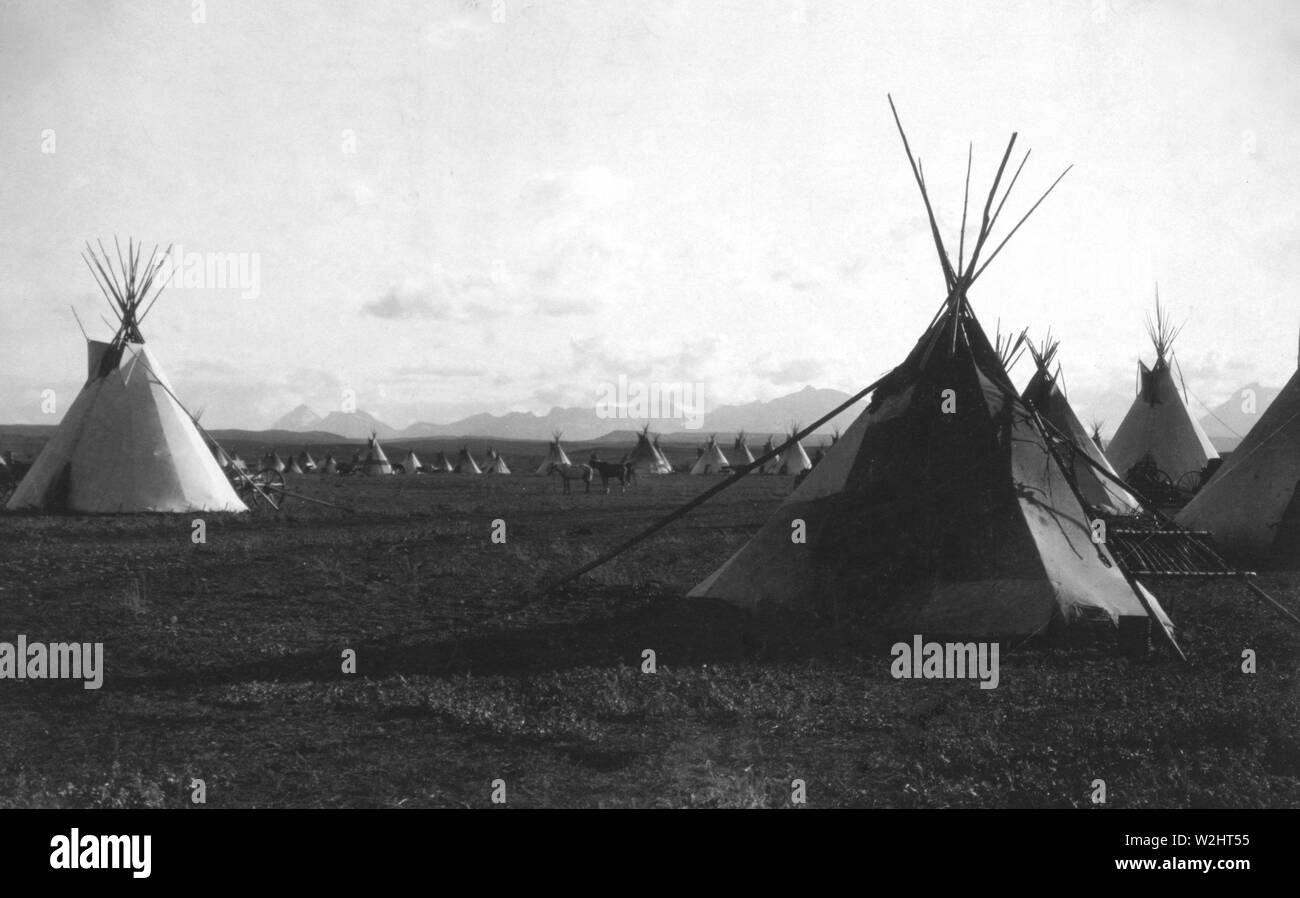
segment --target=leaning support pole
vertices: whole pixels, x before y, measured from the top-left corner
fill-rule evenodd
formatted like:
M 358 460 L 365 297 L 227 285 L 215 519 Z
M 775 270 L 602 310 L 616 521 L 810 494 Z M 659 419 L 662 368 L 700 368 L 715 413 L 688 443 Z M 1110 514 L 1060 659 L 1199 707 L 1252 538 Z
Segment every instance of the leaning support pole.
M 1098 464 L 1084 451 L 1076 447 L 1075 457 L 1082 459 L 1098 473 L 1117 484 L 1139 500 L 1145 510 L 1152 514 L 1167 529 L 1175 531 L 1186 530 L 1158 509 L 1152 502 L 1117 476 Z M 1282 605 L 1251 581 L 1253 574 L 1246 572 L 1238 572 L 1236 576 L 1243 582 L 1252 593 L 1300 627 L 1300 618 Z M 1070 440 L 1048 422 L 1044 421 L 1044 425 L 1063 439 Z
M 1152 606 L 1139 582 L 1123 565 L 1116 562 L 1117 567 L 1148 616 L 1167 643 L 1181 661 L 1187 663 L 1188 659 L 1172 633 Z M 1057 453 L 1045 422 L 1032 404 L 1024 403 L 1044 441 L 1045 446 L 1062 472 L 1066 474 L 1065 479 L 1081 508 L 1086 510 L 1089 506 L 1072 477 L 1068 475 L 1068 469 Z
M 877 389 L 890 375 L 887 374 L 859 392 L 803 430 L 793 434 L 786 442 L 752 462 L 736 468 L 730 476 L 659 520 L 635 536 L 618 545 L 601 556 L 551 584 L 540 591 L 543 596 L 612 560 L 642 541 L 690 512 L 780 454 L 788 448 Z
M 1254 583 L 1253 583 L 1248 575 L 1243 574 L 1241 577 L 1243 583 L 1259 598 L 1298 626 L 1300 626 L 1300 617 L 1299 617 L 1270 596 Z

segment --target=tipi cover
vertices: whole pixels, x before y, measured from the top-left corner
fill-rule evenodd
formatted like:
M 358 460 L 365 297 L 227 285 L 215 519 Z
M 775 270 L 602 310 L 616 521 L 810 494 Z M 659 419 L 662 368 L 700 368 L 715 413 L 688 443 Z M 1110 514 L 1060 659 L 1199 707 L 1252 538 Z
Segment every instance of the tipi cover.
M 777 454 L 764 463 L 758 470 L 758 473 L 772 475 L 780 473 L 782 464 L 782 456 Z M 773 438 L 769 436 L 764 445 L 761 452 L 760 457 L 766 456 L 774 451 L 775 447 Z
M 510 469 L 503 458 L 492 448 L 488 448 L 487 453 L 487 459 L 482 473 L 489 474 L 498 474 L 507 475 L 511 473 Z
M 536 470 L 537 474 L 548 474 L 552 464 L 570 465 L 571 463 L 560 442 L 562 435 L 562 431 L 553 431 L 553 439 L 549 446 L 546 457 Z
M 673 469 L 670 463 L 660 445 L 660 435 L 656 434 L 652 442 L 652 447 L 664 470 L 663 473 L 671 473 Z
M 758 608 L 814 610 L 837 620 L 856 618 L 879 630 L 938 636 L 1018 636 L 1038 633 L 1054 623 L 1156 616 L 1167 634 L 1172 627 L 1155 599 L 1139 585 L 1131 586 L 1105 545 L 1092 542 L 1088 516 L 1036 419 L 1017 393 L 966 299 L 988 231 L 982 224 L 966 268 L 955 267 L 943 247 L 925 189 L 909 149 L 909 160 L 924 198 L 949 291 L 943 308 L 907 358 L 875 387 L 870 404 L 759 532 L 690 594 Z M 806 543 L 792 540 L 792 521 L 804 521 Z M 944 402 L 948 390 L 954 391 L 955 406 Z
M 1195 497 L 1177 514 L 1177 522 L 1187 528 L 1209 530 L 1220 544 L 1232 550 L 1268 558 L 1292 568 L 1300 567 L 1300 371 L 1295 373 L 1238 446 Z
M 797 475 L 813 467 L 812 463 L 800 442 L 796 441 L 793 445 L 786 448 L 780 456 L 780 463 L 777 473 L 785 475 Z M 798 433 L 798 425 L 794 425 L 790 434 L 791 438 Z
M 697 459 L 689 472 L 693 475 L 718 474 L 723 473 L 723 469 L 731 467 L 717 443 L 716 436 L 710 436 L 701 454 Z
M 736 459 L 736 464 L 738 465 L 754 463 L 755 459 L 748 446 L 745 431 L 740 431 L 735 440 L 733 447 L 733 455 Z
M 454 467 L 444 451 L 439 450 L 431 467 L 435 473 L 453 473 Z
M 366 475 L 390 475 L 394 473 L 391 464 L 377 438 L 377 434 L 372 433 L 368 443 L 368 450 L 362 465 L 362 473 Z
M 261 469 L 284 473 L 286 467 L 285 463 L 275 450 L 264 456 Z
M 422 465 L 412 448 L 404 457 L 401 463 L 406 474 L 416 474 L 421 472 Z
M 1022 399 L 1030 405 L 1068 441 L 1062 450 L 1065 457 L 1072 458 L 1071 453 L 1080 452 L 1113 476 L 1108 478 L 1083 460 L 1073 461 L 1072 474 L 1083 497 L 1093 508 L 1111 514 L 1136 514 L 1142 510 L 1139 501 L 1112 478 L 1116 473 L 1104 454 L 1082 424 L 1059 386 L 1059 375 L 1052 374 L 1051 367 L 1059 345 L 1048 338 L 1041 350 L 1030 347 L 1037 369 L 1022 394 Z
M 636 445 L 627 458 L 633 472 L 637 474 L 664 474 L 671 473 L 671 467 L 649 438 L 648 424 L 639 432 Z
M 304 449 L 297 457 L 298 466 L 305 472 L 312 472 L 316 470 L 318 466 L 316 461 L 308 450 Z
M 463 474 L 482 474 L 481 469 L 470 453 L 467 447 L 462 447 L 458 455 L 458 459 L 452 473 Z
M 1175 383 L 1169 361 L 1172 344 L 1180 329 L 1171 326 L 1157 302 L 1156 320 L 1147 325 L 1157 353 L 1155 365 L 1151 368 L 1140 362 L 1140 390 L 1129 410 L 1113 436 L 1106 453 L 1115 470 L 1126 479 L 1132 468 L 1149 455 L 1157 468 L 1176 483 L 1187 473 L 1200 471 L 1206 467 L 1208 460 L 1219 457 L 1209 438 L 1189 410 Z
M 290 455 L 289 460 L 285 465 L 283 473 L 299 475 L 305 473 L 295 457 Z
M 332 453 L 328 452 L 318 467 L 318 472 L 324 475 L 332 475 L 337 473 L 337 462 Z
M 106 251 L 99 256 L 87 245 L 95 264 L 91 272 L 121 321 L 112 342 L 88 341 L 88 379 L 7 504 L 6 508 L 97 513 L 147 512 L 242 511 L 246 509 L 214 458 L 196 424 L 178 400 L 156 356 L 144 344 L 138 325 L 159 293 L 149 294 L 159 266 L 142 260 L 139 246 L 128 242 L 128 263 L 110 277 L 113 266 Z

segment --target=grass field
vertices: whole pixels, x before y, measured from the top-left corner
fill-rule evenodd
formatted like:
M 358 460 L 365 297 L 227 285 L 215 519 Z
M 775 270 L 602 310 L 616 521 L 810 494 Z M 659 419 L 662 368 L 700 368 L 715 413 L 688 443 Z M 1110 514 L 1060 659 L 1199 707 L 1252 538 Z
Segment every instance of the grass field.
M 887 645 L 757 641 L 743 614 L 682 596 L 744 541 L 791 488 L 787 478 L 748 478 L 701 510 L 565 591 L 539 599 L 535 586 L 574 567 L 705 488 L 700 477 L 645 478 L 625 495 L 565 495 L 542 477 L 290 478 L 305 494 L 356 508 L 352 515 L 291 499 L 282 512 L 206 516 L 206 545 L 191 542 L 191 516 L 51 517 L 0 515 L 0 640 L 103 642 L 107 674 L 98 692 L 69 681 L 0 681 L 0 806 L 189 806 L 191 778 L 204 779 L 208 806 L 489 807 L 493 780 L 505 780 L 509 806 L 789 807 L 792 779 L 805 780 L 809 806 L 1090 806 L 1093 780 L 1105 780 L 1108 807 L 1300 806 L 1300 634 L 1233 584 L 1159 587 L 1192 663 L 1122 657 L 1108 638 L 1004 652 L 999 688 L 981 691 L 974 682 L 893 681 Z M 1300 574 L 1264 574 L 1260 584 L 1295 608 Z M 1242 650 L 1258 655 L 1258 673 L 1241 673 Z M 489 540 L 495 519 L 506 522 L 506 544 Z M 356 651 L 356 674 L 342 672 L 344 649 Z M 657 673 L 640 670 L 645 649 L 656 652 Z

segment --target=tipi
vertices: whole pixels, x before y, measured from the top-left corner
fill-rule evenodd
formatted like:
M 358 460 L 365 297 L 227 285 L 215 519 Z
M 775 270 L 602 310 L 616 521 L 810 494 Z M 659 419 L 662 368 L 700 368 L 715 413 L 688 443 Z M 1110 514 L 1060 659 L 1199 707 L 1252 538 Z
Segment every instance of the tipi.
M 723 468 L 729 468 L 729 463 L 717 443 L 716 434 L 709 437 L 703 451 L 690 470 L 691 475 L 702 475 L 723 473 Z
M 99 255 L 87 244 L 88 257 L 82 256 L 118 319 L 117 331 L 109 342 L 88 340 L 88 376 L 83 388 L 5 506 L 11 510 L 28 509 L 96 513 L 147 512 L 240 511 L 246 510 L 206 444 L 197 424 L 177 398 L 157 358 L 145 344 L 140 327 L 166 282 L 154 286 L 161 265 L 156 249 L 147 262 L 142 260 L 141 247 L 129 241 L 125 259 L 117 246 L 117 268 L 101 243 Z
M 1128 580 L 1105 545 L 1092 542 L 1088 516 L 1036 412 L 1020 398 L 968 302 L 967 292 L 984 268 L 979 265 L 996 214 L 990 214 L 1015 136 L 992 187 L 969 260 L 960 254 L 955 266 L 945 251 L 924 184 L 908 148 L 909 161 L 922 194 L 946 282 L 947 299 L 908 357 L 874 387 L 871 403 L 766 524 L 744 547 L 692 591 L 691 595 L 716 598 L 751 607 L 822 611 L 837 619 L 856 618 L 881 631 L 960 636 L 1031 635 L 1062 622 L 1154 617 L 1168 634 L 1171 626 L 1157 602 L 1138 582 Z M 791 521 L 804 521 L 806 544 L 791 540 Z
M 635 474 L 664 474 L 671 473 L 671 467 L 667 462 L 649 437 L 649 426 L 648 422 L 638 434 L 637 443 L 627 458 L 632 470 Z
M 308 450 L 305 448 L 297 457 L 298 466 L 305 472 L 312 472 L 316 471 L 318 466 L 316 461 Z
M 778 453 L 767 461 L 758 469 L 758 473 L 771 475 L 780 473 L 782 464 L 782 455 Z M 769 436 L 764 445 L 761 452 L 760 457 L 764 457 L 772 453 L 776 449 L 773 438 Z
M 410 449 L 401 462 L 405 473 L 410 474 L 416 474 L 421 473 L 422 466 L 421 462 L 415 453 L 413 449 Z
M 1194 498 L 1176 515 L 1177 522 L 1187 528 L 1208 530 L 1222 546 L 1294 568 L 1300 567 L 1300 371 L 1296 372 L 1224 463 Z
M 299 464 L 296 457 L 292 455 L 289 456 L 289 461 L 285 464 L 283 473 L 290 474 L 300 475 L 304 473 L 303 469 Z
M 1157 296 L 1155 321 L 1148 319 L 1148 332 L 1156 350 L 1156 361 L 1151 369 L 1141 362 L 1139 392 L 1111 440 L 1106 453 L 1115 470 L 1127 480 L 1131 470 L 1141 462 L 1149 460 L 1175 484 L 1188 473 L 1200 473 L 1218 455 L 1209 438 L 1193 416 L 1176 386 L 1170 364 L 1172 344 L 1182 328 L 1173 326 L 1162 310 Z
M 1141 505 L 1133 495 L 1116 483 L 1115 471 L 1076 415 L 1059 385 L 1060 373 L 1051 370 L 1059 345 L 1049 334 L 1039 348 L 1027 343 L 1037 369 L 1022 394 L 1022 399 L 1033 407 L 1057 432 L 1052 436 L 1058 440 L 1057 448 L 1062 457 L 1069 460 L 1072 475 L 1085 502 L 1098 511 L 1110 514 L 1135 514 L 1141 512 Z M 1113 477 L 1108 478 L 1085 461 L 1074 459 L 1074 453 L 1081 453 Z
M 507 475 L 511 473 L 509 468 L 504 459 L 490 446 L 487 450 L 487 459 L 482 473 L 489 474 L 498 474 Z
M 333 475 L 337 473 L 337 462 L 332 453 L 327 451 L 327 454 L 318 466 L 317 471 L 323 475 Z
M 434 473 L 453 473 L 454 467 L 449 459 L 443 450 L 439 450 L 432 465 L 430 467 Z
M 561 431 L 555 430 L 553 434 L 553 439 L 548 448 L 547 455 L 535 473 L 542 474 L 549 474 L 551 464 L 569 465 L 571 463 L 560 442 L 562 435 Z
M 461 447 L 453 472 L 457 474 L 481 474 L 482 470 L 470 453 L 467 447 L 463 446 Z
M 361 467 L 361 473 L 368 475 L 389 475 L 394 473 L 391 464 L 377 438 L 377 434 L 373 432 L 368 441 L 368 449 Z
M 733 456 L 735 456 L 737 465 L 752 464 L 755 460 L 747 444 L 746 435 L 743 430 L 738 433 L 733 445 Z
M 660 435 L 656 434 L 652 442 L 652 447 L 663 469 L 663 473 L 672 473 L 672 465 L 667 458 L 665 453 L 660 446 Z M 649 425 L 646 424 L 647 430 Z
M 813 467 L 810 459 L 799 441 L 795 441 L 792 445 L 786 448 L 781 454 L 778 473 L 788 475 L 797 475 Z M 799 431 L 799 424 L 793 424 L 789 436 L 794 437 Z
M 272 450 L 264 456 L 262 464 L 262 470 L 275 471 L 280 473 L 284 472 L 286 467 L 285 463 L 276 450 Z

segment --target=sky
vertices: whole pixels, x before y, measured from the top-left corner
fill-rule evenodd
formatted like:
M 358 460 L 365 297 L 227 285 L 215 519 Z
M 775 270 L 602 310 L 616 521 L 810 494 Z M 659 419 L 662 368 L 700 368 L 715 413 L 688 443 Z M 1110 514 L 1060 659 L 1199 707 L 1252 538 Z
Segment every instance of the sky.
M 0 5 L 0 373 L 0 422 L 54 423 L 41 407 L 44 389 L 71 400 L 85 375 L 85 348 L 71 306 L 93 337 L 109 337 L 107 306 L 78 255 L 84 241 L 131 237 L 245 265 L 245 286 L 169 285 L 142 329 L 178 394 L 208 427 L 261 428 L 302 402 L 324 415 L 349 400 L 392 425 L 593 404 L 609 381 L 700 384 L 707 406 L 776 398 L 809 385 L 855 391 L 902 360 L 943 300 L 943 281 L 920 200 L 885 97 L 892 92 L 950 244 L 956 247 L 968 147 L 973 147 L 972 203 L 983 200 L 1011 131 L 1032 154 L 998 225 L 1004 234 L 1067 164 L 1075 166 L 973 287 L 970 301 L 986 327 L 1057 336 L 1067 390 L 1081 417 L 1115 428 L 1132 398 L 1136 360 L 1153 355 L 1143 325 L 1155 293 L 1184 329 L 1175 348 L 1196 413 L 1253 380 L 1278 387 L 1295 371 L 1300 330 L 1300 173 L 1300 6 L 1292 2 L 744 2 L 477 0 L 419 3 L 114 2 L 41 0 Z

